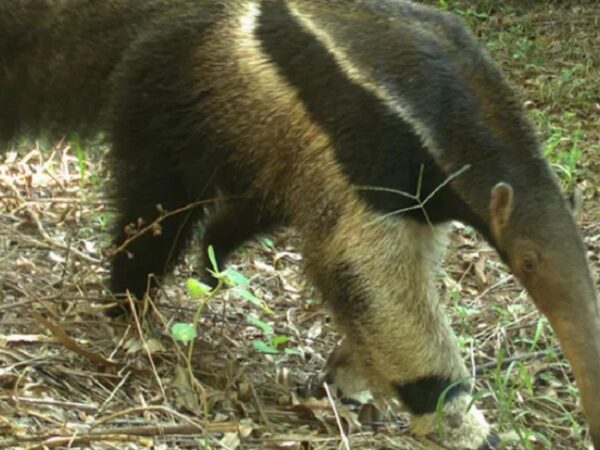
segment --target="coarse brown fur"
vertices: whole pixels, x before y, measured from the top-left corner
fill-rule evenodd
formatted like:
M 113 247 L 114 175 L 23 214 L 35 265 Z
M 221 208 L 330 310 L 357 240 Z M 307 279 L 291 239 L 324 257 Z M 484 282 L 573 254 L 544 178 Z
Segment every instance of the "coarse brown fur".
M 4 0 L 0 5 L 0 141 L 7 142 L 24 133 L 107 133 L 115 177 L 114 196 L 119 213 L 114 230 L 116 246 L 128 245 L 112 259 L 111 289 L 117 294 L 128 290 L 140 298 L 147 291 L 149 274 L 163 275 L 176 261 L 198 220 L 205 220 L 204 248 L 214 245 L 219 261 L 254 234 L 282 225 L 294 227 L 302 237 L 307 273 L 324 294 L 345 341 L 331 373 L 352 370 L 379 395 L 396 395 L 414 415 L 413 428 L 419 434 L 432 434 L 441 423 L 443 444 L 452 449 L 492 449 L 497 443 L 481 413 L 471 405 L 469 376 L 438 299 L 433 276 L 443 252 L 447 221 L 461 220 L 474 226 L 493 244 L 530 291 L 541 310 L 552 319 L 575 370 L 596 442 L 600 428 L 594 402 L 600 367 L 585 356 L 600 354 L 594 339 L 600 335 L 597 312 L 589 310 L 595 299 L 579 235 L 516 97 L 494 65 L 456 18 L 408 2 L 388 0 L 118 0 L 98 3 L 81 0 Z M 570 244 L 564 249 L 580 272 L 560 285 L 522 271 L 523 261 L 540 254 L 545 235 L 560 236 Z M 166 211 L 186 210 L 161 221 L 161 235 L 144 234 L 129 242 L 132 224 L 153 222 Z M 580 285 L 579 316 L 558 315 L 566 288 Z M 440 395 L 446 395 L 442 417 L 434 418 Z M 219 200 L 217 211 L 205 218 L 205 205 Z M 573 339 L 575 324 L 583 324 L 583 339 Z M 526 239 L 529 253 L 522 253 L 519 239 Z M 415 198 L 428 200 L 424 209 Z M 556 273 L 557 264 L 543 272 Z

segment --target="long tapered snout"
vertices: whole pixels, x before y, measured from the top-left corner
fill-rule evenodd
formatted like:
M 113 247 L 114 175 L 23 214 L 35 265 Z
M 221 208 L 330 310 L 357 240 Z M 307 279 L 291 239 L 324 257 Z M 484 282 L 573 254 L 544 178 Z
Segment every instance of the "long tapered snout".
M 503 253 L 512 271 L 523 284 L 538 308 L 549 320 L 558 337 L 562 349 L 572 368 L 595 449 L 600 450 L 600 309 L 592 275 L 588 264 L 584 245 L 571 214 L 564 205 L 557 205 L 529 213 L 513 214 L 514 196 L 512 188 L 503 182 L 493 188 L 490 199 L 490 228 L 499 248 Z
M 570 363 L 581 395 L 581 400 L 595 448 L 600 450 L 600 317 L 597 297 L 590 272 L 582 251 L 577 256 L 568 251 L 567 254 L 548 256 L 549 261 L 542 263 L 540 269 L 543 273 L 532 279 L 524 279 L 523 283 L 532 297 L 536 305 L 548 318 L 558 337 L 563 351 Z

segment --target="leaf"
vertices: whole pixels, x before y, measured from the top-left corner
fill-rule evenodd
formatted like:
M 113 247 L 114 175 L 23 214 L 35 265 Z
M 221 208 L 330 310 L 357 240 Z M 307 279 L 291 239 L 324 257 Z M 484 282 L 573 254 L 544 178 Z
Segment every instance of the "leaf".
M 263 341 L 259 341 L 257 340 L 252 342 L 253 348 L 262 353 L 273 354 L 278 354 L 279 352 L 278 350 L 267 343 Z
M 263 246 L 268 249 L 275 250 L 275 246 L 273 241 L 269 238 L 265 237 L 260 240 L 260 241 Z
M 211 287 L 193 278 L 189 278 L 186 282 L 186 286 L 188 294 L 194 299 L 199 299 L 206 296 L 212 289 Z
M 234 292 L 238 295 L 254 304 L 259 307 L 264 311 L 269 313 L 273 313 L 273 311 L 261 300 L 249 291 L 239 287 L 234 288 Z
M 225 275 L 227 283 L 233 286 L 249 286 L 249 281 L 244 275 L 237 271 L 231 268 L 227 268 L 223 273 Z
M 174 340 L 186 343 L 192 341 L 197 336 L 197 332 L 193 324 L 189 323 L 175 323 L 171 329 L 171 334 Z
M 212 266 L 213 270 L 218 273 L 219 271 L 217 262 L 213 246 L 209 244 L 208 251 L 208 256 Z
M 303 356 L 303 354 L 300 350 L 292 348 L 287 348 L 283 350 L 285 354 L 290 355 Z
M 263 331 L 264 334 L 268 335 L 272 335 L 274 331 L 272 327 L 258 318 L 254 316 L 247 316 L 246 318 L 247 322 Z
M 283 344 L 289 341 L 291 339 L 287 336 L 283 335 L 278 335 L 271 338 L 270 341 L 273 346 L 278 347 Z

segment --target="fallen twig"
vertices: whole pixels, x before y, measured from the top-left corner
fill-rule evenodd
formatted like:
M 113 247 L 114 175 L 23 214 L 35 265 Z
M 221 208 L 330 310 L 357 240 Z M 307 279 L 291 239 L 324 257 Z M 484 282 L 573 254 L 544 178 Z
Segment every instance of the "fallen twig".
M 545 350 L 537 351 L 529 353 L 518 353 L 508 357 L 504 358 L 499 362 L 495 361 L 478 365 L 475 371 L 476 375 L 480 375 L 488 370 L 492 370 L 497 368 L 504 369 L 513 362 L 520 361 L 526 361 L 539 359 L 547 356 L 549 352 L 554 351 L 558 351 L 558 349 L 547 349 Z
M 343 428 L 339 414 L 336 407 L 335 402 L 329 388 L 328 384 L 325 382 L 323 385 L 335 416 L 342 442 L 346 450 L 351 450 L 350 442 Z

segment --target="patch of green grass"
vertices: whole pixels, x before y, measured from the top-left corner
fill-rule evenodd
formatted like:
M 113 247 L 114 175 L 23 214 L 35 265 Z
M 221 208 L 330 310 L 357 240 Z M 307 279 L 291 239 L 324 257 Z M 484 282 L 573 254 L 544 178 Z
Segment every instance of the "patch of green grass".
M 560 366 L 557 356 L 550 352 L 543 358 L 549 360 L 546 364 L 549 368 L 546 372 L 538 373 L 532 370 L 532 362 L 511 361 L 507 368 L 503 364 L 508 354 L 503 348 L 497 352 L 497 367 L 482 376 L 490 397 L 493 398 L 497 413 L 496 426 L 502 436 L 504 444 L 512 448 L 528 450 L 566 448 L 584 448 L 584 442 L 579 422 L 581 418 L 576 417 L 564 404 L 571 404 L 576 393 L 569 389 L 564 389 L 564 385 L 554 373 L 554 366 Z M 558 444 L 566 440 L 562 433 L 568 434 L 571 444 Z
M 102 157 L 106 151 L 106 147 L 100 144 L 100 141 L 91 141 L 83 143 L 77 135 L 72 135 L 69 141 L 70 144 L 76 157 L 82 185 L 90 185 L 97 188 L 103 183 L 102 175 L 98 170 L 98 162 Z M 81 194 L 85 194 L 84 189 Z
M 548 137 L 543 148 L 543 152 L 561 181 L 562 188 L 568 192 L 572 190 L 575 185 L 578 172 L 578 168 L 583 155 L 583 149 L 579 146 L 582 139 L 582 130 L 577 126 L 570 129 L 565 128 L 574 116 L 574 114 L 569 112 L 563 113 L 561 123 L 557 124 L 553 123 L 542 112 L 536 111 L 536 116 L 541 124 L 542 123 L 547 130 Z
M 585 155 L 584 134 L 584 121 L 589 114 L 589 108 L 600 101 L 600 90 L 596 81 L 599 75 L 600 58 L 587 48 L 596 44 L 575 38 L 571 28 L 565 27 L 567 23 L 559 22 L 554 28 L 549 25 L 557 16 L 545 20 L 544 14 L 557 14 L 542 2 L 499 2 L 488 0 L 441 0 L 435 3 L 425 2 L 461 16 L 506 72 L 507 76 L 522 92 L 523 98 L 532 103 L 531 113 L 542 134 L 543 151 L 560 180 L 562 188 L 571 192 L 580 176 L 582 159 Z M 575 13 L 575 9 L 569 7 L 567 13 Z

